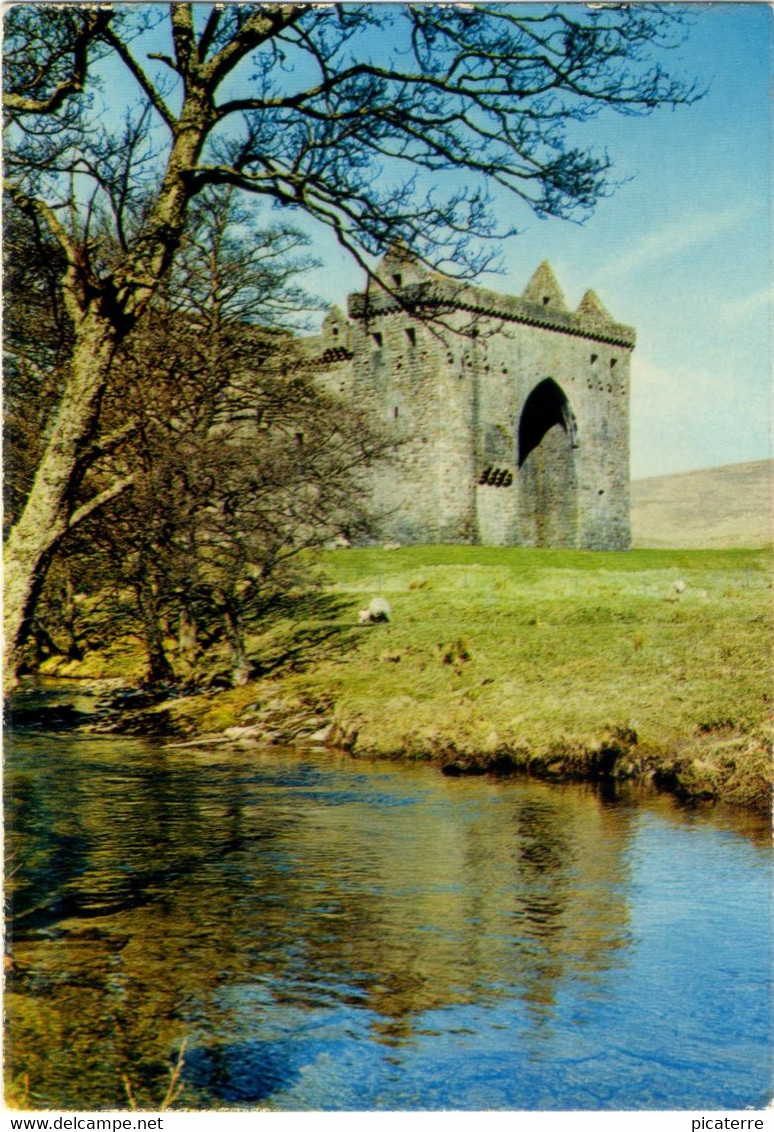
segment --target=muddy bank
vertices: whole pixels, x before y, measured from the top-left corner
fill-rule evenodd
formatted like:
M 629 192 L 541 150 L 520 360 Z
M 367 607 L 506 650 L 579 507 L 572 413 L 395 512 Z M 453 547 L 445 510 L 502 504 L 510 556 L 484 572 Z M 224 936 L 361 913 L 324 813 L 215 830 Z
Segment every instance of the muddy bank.
M 440 710 L 435 728 L 412 733 L 410 743 L 385 745 L 374 722 L 363 715 L 348 717 L 332 699 L 284 695 L 276 689 L 260 697 L 255 684 L 239 689 L 203 692 L 195 687 L 183 685 L 151 689 L 126 687 L 95 694 L 91 711 L 77 710 L 61 702 L 46 708 L 18 704 L 7 717 L 11 727 L 36 725 L 48 729 L 76 729 L 98 734 L 151 735 L 168 740 L 170 745 L 290 745 L 319 746 L 346 751 L 353 757 L 429 761 L 447 776 L 527 774 L 545 780 L 638 784 L 671 793 L 685 801 L 722 802 L 769 814 L 772 806 L 772 761 L 763 739 L 722 726 L 703 730 L 668 752 L 640 738 L 632 728 L 620 726 L 588 738 L 548 737 L 541 747 L 504 741 L 495 735 L 475 747 L 444 729 Z

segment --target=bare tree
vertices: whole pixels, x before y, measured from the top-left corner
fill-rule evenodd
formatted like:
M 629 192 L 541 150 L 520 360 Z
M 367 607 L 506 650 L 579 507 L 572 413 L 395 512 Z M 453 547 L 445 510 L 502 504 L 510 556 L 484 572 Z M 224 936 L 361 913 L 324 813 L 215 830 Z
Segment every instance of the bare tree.
M 305 236 L 284 225 L 263 228 L 235 202 L 232 189 L 209 189 L 194 203 L 181 246 L 144 319 L 119 346 L 116 363 L 122 378 L 108 387 L 101 412 L 104 424 L 116 433 L 124 419 L 135 425 L 108 457 L 94 463 L 84 478 L 82 512 L 111 480 L 131 481 L 131 491 L 107 503 L 62 540 L 58 556 L 83 578 L 86 557 L 92 564 L 87 589 L 100 600 L 103 643 L 127 632 L 127 604 L 133 607 L 132 631 L 139 633 L 147 648 L 147 684 L 170 681 L 176 674 L 167 645 L 174 624 L 183 649 L 176 673 L 193 671 L 199 641 L 211 645 L 224 638 L 229 645 L 231 678 L 238 683 L 250 673 L 245 634 L 248 628 L 265 619 L 289 577 L 288 565 L 303 550 L 338 535 L 345 522 L 355 523 L 363 494 L 359 474 L 388 445 L 353 410 L 322 392 L 306 372 L 301 343 L 281 327 L 298 325 L 315 301 L 297 282 L 309 263 Z M 64 638 L 67 626 L 47 599 L 48 622 L 37 616 L 34 631 L 45 630 L 44 647 Z M 61 593 L 61 568 L 51 580 Z
M 146 683 L 155 684 L 194 671 L 199 646 L 227 642 L 232 682 L 242 683 L 253 670 L 246 643 L 246 631 L 264 623 L 291 579 L 297 587 L 305 575 L 294 564 L 304 551 L 340 535 L 343 529 L 368 529 L 361 475 L 390 445 L 353 410 L 319 389 L 305 370 L 296 340 L 285 334 L 240 326 L 238 353 L 222 322 L 219 333 L 174 317 L 168 322 L 153 311 L 121 348 L 122 390 L 105 415 L 128 413 L 138 425 L 125 445 L 112 456 L 112 475 L 132 474 L 132 490 L 89 516 L 82 537 L 77 530 L 64 540 L 59 553 L 83 575 L 86 561 L 91 562 L 89 590 L 99 590 L 101 608 L 115 604 L 115 625 L 103 616 L 103 644 L 126 632 L 126 594 L 133 593 L 134 623 L 147 649 Z M 175 668 L 166 644 L 176 626 L 181 661 Z
M 83 512 L 76 499 L 90 451 L 113 440 L 100 436 L 100 411 L 119 346 L 148 307 L 180 244 L 190 203 L 209 184 L 229 185 L 302 212 L 334 231 L 339 241 L 367 267 L 370 255 L 401 239 L 423 260 L 463 275 L 480 270 L 488 260 L 479 240 L 511 230 L 497 224 L 488 194 L 495 187 L 544 214 L 582 216 L 608 186 L 609 162 L 574 143 L 574 127 L 607 106 L 633 114 L 692 100 L 694 90 L 667 75 L 651 57 L 668 45 L 680 18 L 670 6 L 535 9 L 507 4 L 483 7 L 384 5 L 197 5 L 97 7 L 14 5 L 6 13 L 5 105 L 7 116 L 6 185 L 20 209 L 46 227 L 63 254 L 62 296 L 72 327 L 72 349 L 59 400 L 24 507 L 8 537 L 5 555 L 5 640 L 11 654 L 25 636 L 37 592 L 54 547 Z M 138 100 L 122 117 L 104 98 L 119 67 L 137 84 Z M 109 499 L 124 489 L 120 479 L 104 489 Z M 456 171 L 472 174 L 460 189 Z

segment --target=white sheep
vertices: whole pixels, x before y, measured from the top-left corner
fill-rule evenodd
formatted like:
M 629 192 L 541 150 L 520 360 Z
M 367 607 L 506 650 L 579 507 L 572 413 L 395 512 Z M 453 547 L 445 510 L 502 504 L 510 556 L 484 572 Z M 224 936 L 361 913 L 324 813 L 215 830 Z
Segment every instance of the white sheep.
M 373 598 L 367 609 L 360 610 L 358 616 L 360 624 L 364 624 L 386 622 L 390 620 L 392 611 L 388 601 L 383 598 Z

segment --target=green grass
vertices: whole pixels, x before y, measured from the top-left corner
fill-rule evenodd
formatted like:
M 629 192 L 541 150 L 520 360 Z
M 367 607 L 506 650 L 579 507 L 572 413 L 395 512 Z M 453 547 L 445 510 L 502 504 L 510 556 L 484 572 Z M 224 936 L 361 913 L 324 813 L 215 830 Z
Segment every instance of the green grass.
M 245 724 L 276 741 L 313 731 L 333 720 L 336 739 L 359 754 L 427 758 L 469 766 L 503 762 L 547 775 L 587 777 L 610 750 L 616 754 L 615 774 L 657 780 L 686 795 L 711 797 L 766 808 L 771 782 L 770 738 L 772 653 L 770 556 L 763 550 L 639 550 L 626 553 L 435 546 L 325 552 L 314 559 L 335 612 L 310 620 L 303 600 L 296 601 L 297 614 L 249 641 L 251 655 L 263 663 L 268 675 L 243 688 L 169 703 L 176 730 L 193 735 Z M 374 597 L 385 597 L 393 608 L 390 623 L 358 626 L 358 612 Z
M 462 547 L 412 547 L 389 551 L 372 549 L 330 552 L 319 557 L 330 591 L 349 604 L 351 625 L 372 596 L 387 597 L 394 611 L 390 623 L 355 629 L 353 648 L 335 661 L 322 661 L 309 670 L 282 680 L 295 695 L 332 697 L 343 729 L 358 731 L 357 751 L 431 758 L 451 753 L 487 757 L 506 750 L 543 763 L 560 752 L 596 751 L 615 735 L 636 732 L 636 758 L 682 760 L 690 767 L 708 761 L 704 793 L 718 793 L 712 782 L 750 772 L 770 778 L 767 739 L 771 705 L 771 583 L 767 553 L 751 550 L 588 552 Z

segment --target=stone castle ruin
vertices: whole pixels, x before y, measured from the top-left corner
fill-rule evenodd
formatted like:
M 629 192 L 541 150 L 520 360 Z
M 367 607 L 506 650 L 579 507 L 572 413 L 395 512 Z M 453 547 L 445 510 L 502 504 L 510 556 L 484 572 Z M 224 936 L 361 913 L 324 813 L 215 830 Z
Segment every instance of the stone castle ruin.
M 375 285 L 349 297 L 348 316 L 335 307 L 324 320 L 321 336 L 307 341 L 315 369 L 326 386 L 374 415 L 395 439 L 395 459 L 373 473 L 374 502 L 381 517 L 379 539 L 409 544 L 464 543 L 504 546 L 629 549 L 629 418 L 630 358 L 636 337 L 633 328 L 616 323 L 592 291 L 587 291 L 576 311 L 569 311 L 549 263 L 541 263 L 520 297 L 510 297 L 431 274 L 399 250 L 386 254 L 376 274 L 388 289 Z

